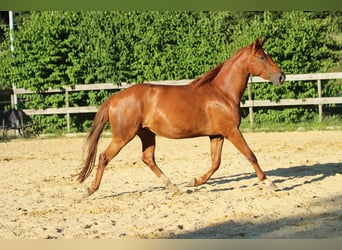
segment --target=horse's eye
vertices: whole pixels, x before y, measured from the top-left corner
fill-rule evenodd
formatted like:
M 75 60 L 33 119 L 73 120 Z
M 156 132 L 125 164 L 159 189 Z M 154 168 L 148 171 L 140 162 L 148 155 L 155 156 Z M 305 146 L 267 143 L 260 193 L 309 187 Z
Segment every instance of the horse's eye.
M 262 54 L 259 58 L 261 59 L 259 60 L 263 60 L 261 61 L 265 60 L 265 56 L 263 55 Z

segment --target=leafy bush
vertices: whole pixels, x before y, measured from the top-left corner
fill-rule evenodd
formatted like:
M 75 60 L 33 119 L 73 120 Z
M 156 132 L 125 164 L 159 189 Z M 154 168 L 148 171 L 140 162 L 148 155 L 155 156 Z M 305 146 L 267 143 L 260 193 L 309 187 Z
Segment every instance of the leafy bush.
M 21 96 L 20 108 L 30 108 L 65 107 L 65 96 L 61 94 L 42 94 L 49 88 L 60 88 L 67 85 L 72 87 L 76 84 L 139 82 L 155 80 L 171 80 L 196 78 L 227 58 L 236 50 L 251 43 L 257 37 L 269 37 L 265 47 L 286 74 L 320 72 L 325 72 L 338 65 L 341 54 L 335 53 L 341 48 L 329 34 L 340 31 L 339 23 L 340 13 L 319 15 L 313 12 L 222 12 L 204 11 L 200 12 L 168 11 L 124 12 L 120 11 L 104 12 L 55 12 L 32 12 L 18 25 L 15 34 L 14 55 L 10 53 L 8 33 L 5 40 L 0 46 L 0 85 L 11 87 L 12 82 L 18 87 L 34 90 L 38 94 Z M 254 84 L 252 90 L 255 99 L 305 98 L 316 96 L 316 82 L 289 82 L 280 87 L 275 88 L 268 84 Z M 304 117 L 309 118 L 314 109 L 292 108 L 281 111 L 262 109 L 256 109 L 256 119 L 268 119 L 275 122 L 287 121 L 296 122 Z M 82 91 L 69 94 L 69 106 L 100 105 L 113 91 Z M 37 116 L 43 132 L 65 129 L 65 116 Z M 81 131 L 86 129 L 93 114 L 85 115 L 72 115 L 72 131 Z M 342 91 L 341 84 L 329 83 L 322 86 L 324 95 L 335 95 Z

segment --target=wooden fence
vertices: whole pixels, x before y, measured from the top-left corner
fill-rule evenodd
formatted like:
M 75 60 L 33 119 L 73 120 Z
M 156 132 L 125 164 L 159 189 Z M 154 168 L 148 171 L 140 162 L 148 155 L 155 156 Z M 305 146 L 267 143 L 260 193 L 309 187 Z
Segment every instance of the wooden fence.
M 321 80 L 338 79 L 342 79 L 342 72 L 337 72 L 335 73 L 324 73 L 302 74 L 286 75 L 286 81 L 317 81 L 317 89 L 318 97 L 314 98 L 298 99 L 281 99 L 276 102 L 268 100 L 252 100 L 252 93 L 250 85 L 252 83 L 258 83 L 265 82 L 264 79 L 257 77 L 250 77 L 247 89 L 248 93 L 248 100 L 247 100 L 239 105 L 243 108 L 248 108 L 250 116 L 250 123 L 252 127 L 254 122 L 253 108 L 256 107 L 285 106 L 317 105 L 318 105 L 319 119 L 322 122 L 323 112 L 323 104 L 342 104 L 342 96 L 338 97 L 322 97 Z M 134 84 L 123 83 L 120 85 L 109 83 L 103 84 L 89 84 L 77 85 L 72 88 L 67 86 L 61 89 L 49 89 L 44 93 L 65 93 L 65 107 L 60 108 L 32 109 L 24 109 L 25 114 L 32 115 L 66 114 L 67 124 L 67 131 L 70 132 L 70 114 L 81 113 L 93 113 L 97 112 L 98 108 L 94 106 L 72 107 L 69 106 L 69 92 L 79 91 L 100 90 L 117 90 L 126 88 Z M 192 80 L 176 80 L 174 81 L 155 81 L 149 82 L 154 84 L 173 85 L 187 85 Z M 36 92 L 20 88 L 13 89 L 14 95 L 27 94 L 34 94 Z

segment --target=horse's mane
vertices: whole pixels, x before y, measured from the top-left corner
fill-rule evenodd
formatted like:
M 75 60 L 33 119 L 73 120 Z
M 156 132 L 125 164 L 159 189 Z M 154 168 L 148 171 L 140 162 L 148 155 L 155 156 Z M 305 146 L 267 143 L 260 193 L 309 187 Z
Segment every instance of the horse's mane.
M 245 49 L 250 47 L 251 46 L 247 46 L 243 48 L 234 53 L 230 58 L 223 62 L 219 64 L 215 67 L 203 75 L 196 79 L 191 82 L 190 84 L 194 86 L 199 87 L 209 82 L 215 78 L 220 71 L 224 65 L 228 63 L 231 64 L 235 61 L 233 60 L 242 54 L 242 53 Z
M 206 73 L 198 78 L 194 80 L 189 84 L 191 84 L 195 86 L 201 86 L 215 78 L 217 74 L 218 74 L 222 67 L 223 67 L 224 63 L 221 63 L 217 65 L 217 66 Z

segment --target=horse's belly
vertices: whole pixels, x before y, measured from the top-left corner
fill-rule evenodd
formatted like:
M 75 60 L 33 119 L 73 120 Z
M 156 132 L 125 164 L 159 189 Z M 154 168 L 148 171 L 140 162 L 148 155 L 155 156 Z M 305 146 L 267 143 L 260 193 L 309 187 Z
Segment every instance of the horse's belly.
M 176 117 L 163 117 L 157 116 L 152 120 L 150 124 L 146 124 L 145 127 L 147 127 L 154 133 L 164 137 L 176 139 L 184 138 L 188 138 L 200 136 L 207 134 L 206 127 L 207 127 L 206 123 L 207 123 L 204 119 L 200 119 L 194 117 L 188 116 L 184 116 L 180 114 Z

